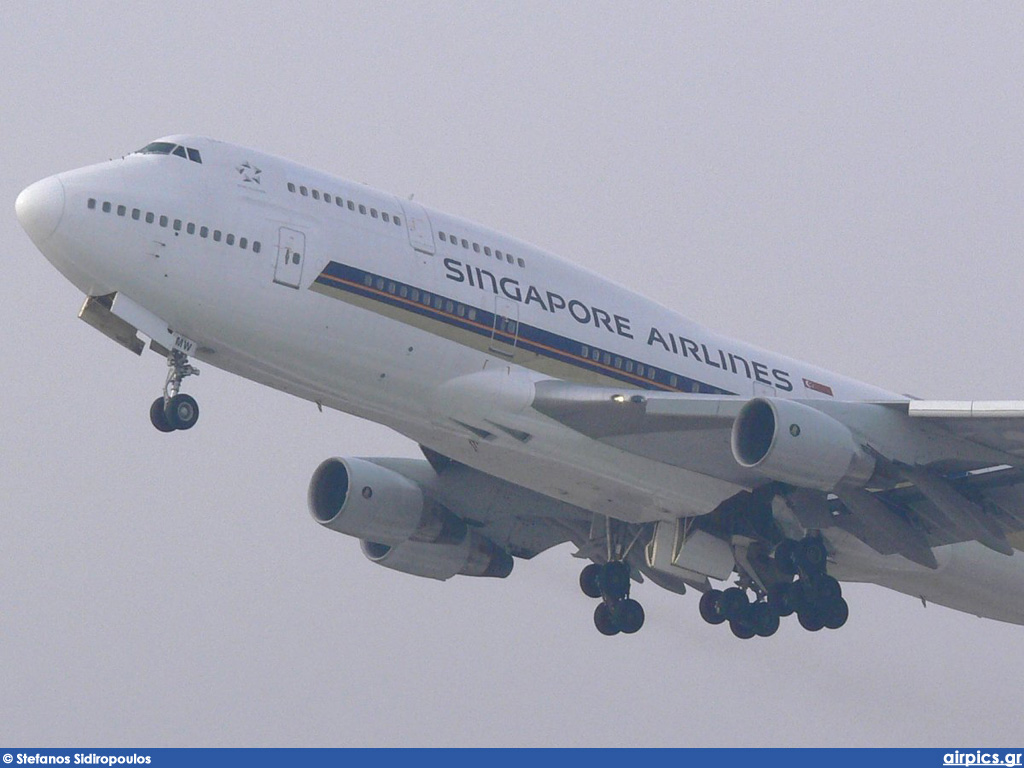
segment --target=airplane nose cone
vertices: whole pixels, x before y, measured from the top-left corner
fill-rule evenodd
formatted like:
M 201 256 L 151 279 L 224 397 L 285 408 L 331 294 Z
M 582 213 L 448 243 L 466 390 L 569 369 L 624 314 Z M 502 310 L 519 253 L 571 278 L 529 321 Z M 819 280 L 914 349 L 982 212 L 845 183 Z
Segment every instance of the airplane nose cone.
M 34 183 L 26 188 L 19 194 L 15 205 L 17 218 L 25 231 L 37 245 L 49 238 L 56 230 L 63 215 L 65 198 L 63 185 L 55 175 Z

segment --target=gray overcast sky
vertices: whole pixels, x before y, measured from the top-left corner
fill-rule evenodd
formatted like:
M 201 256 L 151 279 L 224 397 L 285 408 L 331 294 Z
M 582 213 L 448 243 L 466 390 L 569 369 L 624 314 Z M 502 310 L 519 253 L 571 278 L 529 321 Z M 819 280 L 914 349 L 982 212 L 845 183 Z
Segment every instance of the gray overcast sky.
M 5 339 L 0 362 L 0 744 L 104 745 L 1021 745 L 1024 628 L 980 620 L 871 586 L 847 587 L 852 616 L 842 631 L 809 634 L 790 619 L 772 639 L 744 642 L 699 620 L 695 595 L 678 597 L 647 584 L 635 592 L 649 613 L 645 630 L 630 638 L 598 636 L 567 545 L 523 564 L 505 581 L 457 579 L 441 585 L 370 565 L 353 540 L 319 528 L 304 509 L 307 478 L 330 455 L 418 455 L 413 443 L 376 425 L 315 408 L 208 367 L 188 386 L 204 410 L 198 429 L 169 437 L 151 429 L 146 410 L 163 383 L 165 363 L 150 352 L 139 360 L 75 319 L 82 297 L 39 255 L 16 223 L 13 207 L 19 189 L 45 175 L 118 156 L 170 132 L 202 133 L 280 154 L 507 231 L 581 263 L 722 331 L 890 388 L 929 397 L 1024 398 L 1020 262 L 1024 236 L 1024 7 L 1017 3 L 698 4 L 618 3 L 57 3 L 9 1 L 0 23 L 0 228 L 7 289 L 0 307 Z

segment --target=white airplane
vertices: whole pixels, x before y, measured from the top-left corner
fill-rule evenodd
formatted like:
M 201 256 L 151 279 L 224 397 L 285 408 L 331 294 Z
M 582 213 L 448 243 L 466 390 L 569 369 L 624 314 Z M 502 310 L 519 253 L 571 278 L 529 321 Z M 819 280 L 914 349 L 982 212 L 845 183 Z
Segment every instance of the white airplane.
M 193 428 L 199 407 L 180 387 L 197 359 L 301 398 L 387 425 L 420 444 L 426 460 L 329 458 L 315 470 L 308 490 L 309 510 L 320 525 L 359 538 L 365 556 L 383 566 L 423 577 L 508 576 L 514 563 L 569 540 L 588 561 L 579 584 L 597 603 L 593 621 L 604 635 L 637 632 L 645 616 L 631 589 L 646 579 L 673 592 L 700 591 L 699 613 L 712 625 L 727 622 L 736 637 L 770 636 L 791 613 L 807 631 L 840 627 L 849 616 L 840 581 L 870 582 L 975 615 L 1024 624 L 1024 499 L 1024 402 L 942 402 L 904 397 L 722 336 L 550 253 L 477 224 L 252 149 L 186 134 L 160 139 L 120 159 L 51 176 L 24 189 L 15 203 L 20 223 L 43 255 L 87 296 L 79 317 L 139 355 L 147 343 L 169 362 L 164 391 L 149 408 L 153 426 L 164 432 Z

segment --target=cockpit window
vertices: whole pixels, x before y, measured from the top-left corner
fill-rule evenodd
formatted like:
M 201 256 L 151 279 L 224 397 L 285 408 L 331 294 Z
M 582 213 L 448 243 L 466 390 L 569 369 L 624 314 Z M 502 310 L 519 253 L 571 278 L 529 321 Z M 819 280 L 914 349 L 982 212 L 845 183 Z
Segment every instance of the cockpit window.
M 197 149 L 185 147 L 168 142 L 152 142 L 136 152 L 139 154 L 144 154 L 175 155 L 192 161 L 201 165 L 202 161 L 200 153 Z
M 175 146 L 174 144 L 166 142 L 153 142 L 137 151 L 141 154 L 161 154 L 165 155 L 169 154 L 174 150 Z

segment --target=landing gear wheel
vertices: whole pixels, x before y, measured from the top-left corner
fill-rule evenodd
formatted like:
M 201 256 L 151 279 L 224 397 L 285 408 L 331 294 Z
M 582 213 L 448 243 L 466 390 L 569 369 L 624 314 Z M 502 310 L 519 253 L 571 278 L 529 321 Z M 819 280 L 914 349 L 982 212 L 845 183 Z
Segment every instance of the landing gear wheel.
M 798 565 L 808 574 L 824 574 L 827 562 L 827 551 L 824 545 L 818 538 L 805 538 L 798 544 L 795 558 Z
M 774 612 L 780 617 L 787 617 L 791 615 L 796 611 L 797 605 L 797 591 L 795 582 L 782 583 L 769 593 L 769 603 L 773 608 Z
M 613 601 L 622 599 L 629 594 L 630 580 L 629 566 L 623 561 L 612 561 L 605 565 L 601 573 L 601 592 L 604 597 Z
M 626 599 L 620 602 L 614 612 L 619 629 L 624 633 L 632 634 L 638 631 L 643 626 L 645 618 L 645 614 L 641 605 L 638 601 L 631 599 Z
M 797 566 L 795 559 L 797 543 L 791 539 L 784 539 L 776 548 L 774 555 L 774 559 L 776 566 L 783 574 L 791 576 L 795 575 L 799 572 Z
M 812 632 L 816 632 L 822 629 L 825 625 L 824 618 L 820 609 L 816 606 L 810 606 L 798 612 L 798 620 L 801 626 L 806 630 Z
M 755 636 L 756 632 L 753 624 L 748 614 L 750 610 L 745 610 L 741 616 L 730 618 L 729 623 L 730 629 L 735 636 L 741 639 L 749 639 Z
M 711 589 L 702 595 L 699 602 L 699 611 L 701 616 L 707 624 L 716 625 L 723 623 L 726 619 L 722 609 L 722 602 L 723 592 L 716 589 Z
M 601 575 L 602 567 L 596 563 L 591 563 L 584 568 L 580 575 L 580 585 L 581 589 L 586 596 L 592 598 L 599 598 L 602 596 L 601 589 Z
M 750 606 L 749 614 L 755 634 L 762 637 L 768 637 L 776 633 L 780 625 L 780 620 L 778 615 L 770 604 L 766 602 L 759 602 Z
M 174 431 L 176 429 L 169 423 L 164 410 L 164 400 L 161 396 L 153 402 L 150 409 L 150 417 L 152 425 L 158 430 L 162 432 L 167 433 Z
M 745 591 L 737 587 L 732 587 L 725 590 L 720 601 L 720 608 L 723 615 L 731 622 L 733 619 L 742 615 L 749 605 L 749 601 Z
M 614 636 L 620 632 L 620 628 L 612 611 L 606 603 L 602 602 L 596 607 L 594 615 L 594 622 L 596 627 L 601 634 L 608 636 Z
M 840 583 L 833 577 L 826 575 L 822 575 L 814 578 L 810 584 L 817 600 L 823 604 L 834 602 L 842 597 L 842 591 Z
M 843 626 L 846 622 L 849 616 L 849 607 L 844 598 L 840 597 L 827 605 L 823 612 L 823 624 L 825 628 L 832 629 L 837 629 Z
M 197 422 L 199 415 L 198 405 L 194 398 L 185 394 L 177 394 L 171 398 L 164 407 L 164 411 L 167 422 L 173 429 L 184 430 L 192 428 Z

